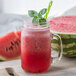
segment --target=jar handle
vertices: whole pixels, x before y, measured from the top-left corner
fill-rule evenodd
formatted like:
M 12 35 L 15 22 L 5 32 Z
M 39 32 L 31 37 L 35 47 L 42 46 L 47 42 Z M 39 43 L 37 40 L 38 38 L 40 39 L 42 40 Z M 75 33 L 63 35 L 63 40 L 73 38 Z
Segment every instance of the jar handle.
M 60 51 L 58 52 L 58 56 L 56 57 L 51 57 L 53 58 L 52 62 L 55 63 L 58 61 L 60 61 L 62 57 L 63 50 L 61 37 L 59 35 L 55 34 L 51 34 L 51 38 L 52 36 L 51 41 L 54 37 L 58 40 L 59 40 L 60 47 Z M 54 54 L 54 53 L 53 52 L 53 54 Z M 52 56 L 53 56 L 53 55 L 52 54 Z

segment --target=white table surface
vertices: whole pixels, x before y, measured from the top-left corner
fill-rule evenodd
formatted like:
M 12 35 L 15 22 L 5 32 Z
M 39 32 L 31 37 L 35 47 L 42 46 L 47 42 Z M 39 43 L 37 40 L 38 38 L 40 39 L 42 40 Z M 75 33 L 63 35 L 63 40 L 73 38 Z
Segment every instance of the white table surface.
M 57 63 L 52 64 L 50 68 L 47 72 L 39 74 L 33 74 L 24 72 L 21 67 L 21 63 L 20 59 L 18 60 L 14 60 L 2 62 L 0 62 L 0 69 L 8 67 L 13 67 L 15 71 L 20 75 L 18 76 L 76 76 L 76 58 L 71 58 L 63 57 L 61 61 Z

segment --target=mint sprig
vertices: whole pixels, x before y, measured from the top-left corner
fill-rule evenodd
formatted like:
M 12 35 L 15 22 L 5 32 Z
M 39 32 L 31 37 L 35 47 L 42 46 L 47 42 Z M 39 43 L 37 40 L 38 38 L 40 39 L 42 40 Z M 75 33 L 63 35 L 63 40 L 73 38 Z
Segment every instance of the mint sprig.
M 46 13 L 47 9 L 45 7 L 43 10 L 42 8 L 38 14 L 37 12 L 33 10 L 29 10 L 28 12 L 29 16 L 33 18 L 32 21 L 34 23 L 39 23 L 40 25 L 44 25 L 46 21 L 47 20 L 43 18 L 43 15 Z
M 50 9 L 52 5 L 53 1 L 50 1 L 49 6 L 48 4 L 48 9 L 46 8 L 41 9 L 39 12 L 39 14 L 37 11 L 33 10 L 29 10 L 28 12 L 29 16 L 33 18 L 32 21 L 34 23 L 39 23 L 41 25 L 45 25 L 46 24 L 46 20 L 48 15 L 50 11 Z

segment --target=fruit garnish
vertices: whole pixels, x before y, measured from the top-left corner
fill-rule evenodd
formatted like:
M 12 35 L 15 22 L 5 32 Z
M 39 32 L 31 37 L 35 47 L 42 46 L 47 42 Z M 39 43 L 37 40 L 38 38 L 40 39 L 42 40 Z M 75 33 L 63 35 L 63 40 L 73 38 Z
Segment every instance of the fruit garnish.
M 32 23 L 39 23 L 41 25 L 45 25 L 47 21 L 47 18 L 51 8 L 53 1 L 51 0 L 49 3 L 48 8 L 44 8 L 42 9 L 38 12 L 34 10 L 29 10 L 28 12 L 29 16 L 33 18 L 32 21 Z

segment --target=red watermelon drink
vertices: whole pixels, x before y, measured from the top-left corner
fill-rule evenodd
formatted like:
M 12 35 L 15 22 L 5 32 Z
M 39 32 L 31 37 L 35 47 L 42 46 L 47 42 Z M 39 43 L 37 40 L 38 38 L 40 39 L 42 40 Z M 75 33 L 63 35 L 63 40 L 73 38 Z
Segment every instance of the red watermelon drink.
M 53 36 L 50 32 L 50 28 L 48 26 L 47 21 L 47 17 L 48 15 L 53 2 L 54 1 L 50 1 L 48 7 L 48 9 L 45 8 L 41 10 L 40 10 L 39 14 L 37 11 L 33 10 L 29 10 L 28 13 L 31 18 L 32 16 L 32 24 L 29 25 L 25 27 L 24 28 L 21 35 L 21 65 L 24 70 L 25 71 L 33 73 L 39 73 L 47 71 L 50 66 L 51 62 L 52 64 L 51 49 L 51 43 L 50 43 L 52 39 L 52 35 Z M 54 35 L 59 41 L 60 39 L 60 43 L 61 53 L 60 51 L 58 56 L 59 57 L 58 60 L 60 60 L 62 55 L 62 44 L 61 39 L 58 35 Z
M 50 37 L 50 30 L 49 32 L 48 28 L 28 28 L 26 29 L 25 27 L 22 33 L 22 37 L 21 42 L 22 40 L 21 46 L 22 50 L 21 54 L 22 64 L 22 68 L 27 71 L 34 72 L 38 72 L 36 73 L 40 72 L 43 72 L 47 70 L 50 65 L 51 61 L 51 52 Z
M 50 29 L 46 26 L 47 27 L 34 26 L 36 27 L 32 26 L 34 27 L 25 27 L 22 32 L 21 39 L 21 63 L 22 67 L 24 70 L 25 71 L 35 73 L 39 73 L 47 71 L 50 65 L 52 60 L 51 53 L 51 42 L 50 44 L 51 40 Z

